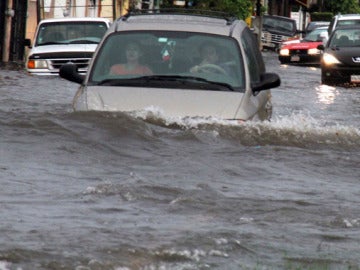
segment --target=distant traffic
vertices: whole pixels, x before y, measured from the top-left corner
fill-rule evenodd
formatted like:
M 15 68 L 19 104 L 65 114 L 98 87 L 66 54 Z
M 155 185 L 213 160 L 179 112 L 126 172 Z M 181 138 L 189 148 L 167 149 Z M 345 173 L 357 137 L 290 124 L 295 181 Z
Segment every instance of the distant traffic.
M 313 65 L 321 67 L 321 84 L 336 85 L 340 84 L 352 86 L 360 85 L 360 14 L 344 14 L 342 15 L 335 15 L 330 22 L 312 22 L 307 25 L 305 32 L 305 37 L 291 38 L 283 39 L 277 51 L 280 64 Z

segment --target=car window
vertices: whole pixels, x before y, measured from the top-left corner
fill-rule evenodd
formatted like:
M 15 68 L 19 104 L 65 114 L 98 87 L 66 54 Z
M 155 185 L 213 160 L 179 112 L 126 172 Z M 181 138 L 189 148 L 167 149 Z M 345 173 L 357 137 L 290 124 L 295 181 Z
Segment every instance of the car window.
M 329 47 L 335 47 L 333 46 L 344 47 L 348 47 L 359 46 L 360 44 L 360 29 L 337 29 L 333 34 L 329 42 Z
M 120 83 L 132 78 L 147 76 L 164 80 L 163 84 L 156 84 L 156 87 L 167 87 L 177 84 L 179 88 L 183 86 L 178 83 L 179 79 L 187 79 L 196 78 L 212 82 L 227 84 L 237 91 L 243 91 L 245 86 L 244 77 L 244 65 L 242 61 L 241 51 L 236 40 L 230 37 L 198 33 L 170 31 L 134 31 L 128 32 L 124 31 L 111 34 L 106 37 L 103 44 L 95 58 L 94 64 L 90 73 L 89 84 L 98 84 L 107 80 L 116 80 Z M 131 47 L 137 51 L 138 62 L 136 69 L 131 66 L 130 61 Z M 215 61 L 210 63 L 204 64 L 203 57 L 204 51 L 211 53 L 216 53 Z M 209 49 L 210 44 L 214 50 Z M 177 80 L 174 81 L 175 75 Z
M 360 24 L 360 19 L 353 19 L 351 20 L 339 20 L 337 26 L 337 27 L 342 26 L 352 25 L 356 25 Z
M 43 23 L 40 28 L 34 45 L 38 46 L 52 44 L 56 44 L 81 43 L 99 43 L 101 39 L 105 33 L 107 29 L 107 25 L 103 22 L 90 22 L 65 22 Z
M 329 26 L 330 22 L 327 22 L 318 21 L 314 22 L 309 22 L 306 28 L 306 33 L 309 33 L 314 30 L 318 28 L 319 27 L 325 26 Z
M 242 34 L 241 40 L 245 53 L 249 70 L 250 75 L 250 79 L 252 83 L 261 81 L 260 80 L 260 75 L 265 72 L 265 67 L 260 51 L 258 50 L 259 46 L 257 45 L 258 43 L 253 33 L 247 28 L 245 28 Z
M 322 41 L 325 36 L 326 33 L 327 35 L 327 29 L 321 29 L 315 28 L 315 29 L 307 34 L 304 38 L 304 40 L 309 41 Z

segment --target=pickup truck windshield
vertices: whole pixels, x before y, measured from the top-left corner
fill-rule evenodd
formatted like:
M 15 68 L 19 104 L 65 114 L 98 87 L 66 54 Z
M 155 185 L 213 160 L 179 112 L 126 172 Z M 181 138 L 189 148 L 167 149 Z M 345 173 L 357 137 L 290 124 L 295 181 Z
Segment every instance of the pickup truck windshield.
M 266 17 L 264 15 L 263 22 L 263 28 L 268 30 L 269 31 L 276 31 L 292 33 L 296 31 L 296 26 L 295 21 L 288 19 L 290 20 L 286 20 L 282 18 L 276 17 L 270 17 L 272 16 Z
M 102 22 L 57 22 L 55 23 L 43 23 L 40 28 L 35 42 L 35 46 L 49 45 L 56 44 L 66 44 L 77 43 L 86 44 L 99 43 L 107 29 L 107 25 Z

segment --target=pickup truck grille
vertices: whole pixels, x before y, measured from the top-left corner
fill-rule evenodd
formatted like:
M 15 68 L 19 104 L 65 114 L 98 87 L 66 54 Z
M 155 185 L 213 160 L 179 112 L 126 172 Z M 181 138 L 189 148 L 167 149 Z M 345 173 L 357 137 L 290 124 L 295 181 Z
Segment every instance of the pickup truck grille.
M 72 63 L 76 65 L 79 69 L 86 69 L 88 66 L 89 62 L 91 58 L 76 58 L 72 59 L 49 59 L 50 62 L 53 69 L 58 69 L 63 65 L 68 63 Z
M 93 54 L 93 52 L 57 52 L 53 53 L 54 52 L 50 53 L 35 54 L 29 57 L 29 59 L 40 60 L 46 60 L 48 67 L 48 73 L 53 74 L 57 74 L 61 66 L 68 63 L 72 63 L 77 66 L 80 73 L 86 73 L 87 69 Z
M 263 31 L 261 37 L 262 45 L 268 47 L 274 48 L 278 48 L 280 44 L 285 37 L 284 35 L 273 34 L 269 32 L 265 31 Z

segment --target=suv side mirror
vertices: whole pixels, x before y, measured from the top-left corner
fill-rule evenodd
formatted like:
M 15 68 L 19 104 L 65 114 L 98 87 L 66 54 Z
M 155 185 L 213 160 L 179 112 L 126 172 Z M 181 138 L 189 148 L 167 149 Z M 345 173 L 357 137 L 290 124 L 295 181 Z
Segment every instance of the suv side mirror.
M 75 83 L 82 84 L 85 78 L 85 76 L 80 74 L 77 70 L 77 66 L 74 64 L 65 64 L 61 66 L 59 72 L 60 77 Z
M 278 87 L 281 83 L 280 77 L 275 73 L 265 73 L 260 76 L 260 82 L 252 85 L 252 90 L 254 95 L 257 95 L 260 91 Z

